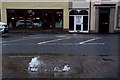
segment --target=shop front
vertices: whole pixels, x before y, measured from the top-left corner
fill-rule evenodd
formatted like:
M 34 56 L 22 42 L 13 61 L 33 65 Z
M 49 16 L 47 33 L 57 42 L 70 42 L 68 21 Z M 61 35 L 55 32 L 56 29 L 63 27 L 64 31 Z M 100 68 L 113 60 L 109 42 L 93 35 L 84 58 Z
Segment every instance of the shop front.
M 40 29 L 44 30 L 61 29 L 68 29 L 69 21 L 69 9 L 68 2 L 2 2 L 2 6 L 3 6 L 1 11 L 2 11 L 1 13 L 2 17 L 1 15 L 2 22 L 3 22 L 7 23 L 10 29 Z
M 116 16 L 115 15 L 116 11 L 115 13 L 115 6 L 117 5 L 113 4 L 103 4 L 101 5 L 95 5 L 95 11 L 96 13 L 95 18 L 95 22 L 96 32 L 99 33 L 114 33 L 115 23 L 116 23 L 115 20 L 116 20 L 115 18 Z
M 71 9 L 69 12 L 69 32 L 77 32 L 88 33 L 89 29 L 88 25 L 89 23 L 89 21 L 88 18 L 89 20 L 88 15 L 88 10 L 82 9 L 83 10 L 79 10 Z
M 8 15 L 7 16 L 7 24 L 8 24 L 10 28 L 33 28 L 48 29 L 62 29 L 63 27 L 63 10 L 61 9 L 7 9 L 7 14 L 10 14 Z

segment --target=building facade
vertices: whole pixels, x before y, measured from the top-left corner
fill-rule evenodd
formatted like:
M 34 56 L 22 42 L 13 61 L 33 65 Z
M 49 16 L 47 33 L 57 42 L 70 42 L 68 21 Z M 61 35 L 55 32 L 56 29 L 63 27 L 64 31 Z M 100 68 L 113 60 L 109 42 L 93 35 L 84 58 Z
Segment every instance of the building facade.
M 1 11 L 2 15 L 1 20 L 2 18 L 2 22 L 6 22 L 9 26 L 11 28 L 28 28 L 45 29 L 67 29 L 68 25 L 69 27 L 68 21 L 69 23 L 69 11 L 68 13 L 69 8 L 68 4 L 69 4 L 68 2 L 64 2 L 61 0 L 56 0 L 52 2 L 49 0 L 44 1 L 40 0 L 34 1 L 35 0 L 28 1 L 30 2 L 21 1 L 17 1 L 15 0 L 10 2 L 6 0 L 7 1 L 2 2 L 2 9 Z
M 0 23 L 1 21 L 1 12 L 2 4 L 1 0 L 0 1 Z
M 23 0 L 19 1 L 13 0 L 5 0 L 1 2 L 1 21 L 7 23 L 11 29 L 31 29 L 48 30 L 50 29 L 51 30 L 55 29 L 68 30 L 68 32 L 91 33 L 113 33 L 120 32 L 120 1 L 118 0 L 114 1 L 116 0 L 31 0 L 27 1 L 27 2 Z

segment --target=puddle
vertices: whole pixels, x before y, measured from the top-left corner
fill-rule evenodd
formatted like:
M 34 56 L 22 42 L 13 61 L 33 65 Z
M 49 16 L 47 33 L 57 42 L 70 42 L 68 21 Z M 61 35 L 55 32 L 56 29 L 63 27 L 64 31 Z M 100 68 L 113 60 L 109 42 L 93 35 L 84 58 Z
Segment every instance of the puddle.
M 6 69 L 3 69 L 4 74 L 2 75 L 7 74 L 4 72 L 8 72 L 5 70 L 8 69 L 12 72 L 9 73 L 13 72 L 15 75 L 19 75 L 26 78 L 27 77 L 34 77 L 38 78 L 41 77 L 39 78 L 47 77 L 45 78 L 61 77 L 69 76 L 77 73 L 81 73 L 83 70 L 82 71 L 83 67 L 82 64 L 79 58 L 73 61 L 72 57 L 73 58 L 74 57 L 64 56 L 65 57 L 61 56 L 54 56 L 48 55 L 50 56 L 46 55 L 41 55 L 43 56 L 39 56 L 33 57 L 35 56 L 29 57 L 16 57 L 18 56 L 12 57 L 3 57 L 3 67 Z M 13 75 L 11 75 L 8 73 L 10 77 L 13 77 Z M 79 61 L 79 62 L 77 61 L 78 59 Z M 7 77 L 9 76 L 4 76 Z
M 110 57 L 106 56 L 83 56 L 65 55 L 38 55 L 34 56 L 29 54 L 29 56 L 27 55 L 17 55 L 3 56 L 2 59 L 3 63 L 2 67 L 3 69 L 2 71 L 3 73 L 2 77 L 5 78 L 71 78 L 75 77 L 75 78 L 80 76 L 81 77 L 85 77 L 84 75 L 90 76 L 89 75 L 87 72 L 88 71 L 92 74 L 103 75 L 102 73 L 96 73 L 98 72 L 102 70 L 103 71 L 105 70 L 111 73 L 111 69 L 116 72 L 117 70 L 118 69 L 114 66 L 117 65 L 117 57 L 111 56 Z M 97 69 L 95 65 L 101 66 L 100 65 L 105 67 L 105 69 L 104 69 L 100 67 Z M 103 62 L 107 62 L 108 61 L 114 61 L 111 63 L 112 62 L 106 64 Z M 89 63 L 90 61 L 88 60 L 91 60 L 91 63 Z M 79 75 L 79 76 L 77 75 L 78 73 Z M 98 62 L 99 60 L 99 64 Z M 95 73 L 93 73 L 94 71 Z M 108 75 L 107 73 L 106 75 Z M 93 65 L 95 66 L 92 66 Z

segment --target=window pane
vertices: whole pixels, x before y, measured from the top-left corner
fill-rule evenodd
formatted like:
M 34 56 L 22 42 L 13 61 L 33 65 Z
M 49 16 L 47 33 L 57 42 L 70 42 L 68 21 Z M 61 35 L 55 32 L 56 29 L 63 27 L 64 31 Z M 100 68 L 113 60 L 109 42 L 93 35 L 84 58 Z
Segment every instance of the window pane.
M 120 27 L 120 18 L 118 21 L 118 27 Z
M 79 15 L 88 15 L 88 11 L 86 10 L 81 10 L 79 13 Z
M 22 10 L 16 10 L 16 27 L 19 28 L 24 28 L 24 11 Z
M 34 22 L 32 22 L 36 19 L 34 18 L 35 12 L 32 10 L 27 10 L 26 13 L 26 28 L 33 28 L 34 26 Z
M 43 10 L 44 12 L 43 16 L 44 14 L 44 29 L 52 29 L 53 28 L 52 21 L 53 21 L 52 16 L 52 10 L 49 9 Z
M 83 31 L 87 31 L 88 29 L 88 16 L 83 16 Z
M 74 16 L 69 16 L 69 30 L 74 30 Z
M 68 13 L 71 15 L 78 15 L 78 11 L 76 10 L 72 10 Z
M 42 11 L 40 10 L 36 10 L 35 13 L 33 23 L 34 21 L 34 27 L 41 28 L 42 26 L 42 22 L 43 24 L 42 19 Z
M 49 22 L 50 21 L 51 23 L 52 19 L 52 11 L 50 10 L 45 10 L 45 22 Z
M 63 12 L 61 11 L 56 11 L 55 16 L 55 28 L 62 28 L 63 20 Z
M 7 10 L 7 14 L 10 14 L 8 15 L 7 16 L 7 22 L 9 23 L 7 23 L 10 28 L 12 28 L 16 26 L 16 21 L 15 10 Z
M 81 32 L 81 25 L 76 25 L 76 30 L 80 30 Z
M 120 27 L 120 9 L 119 7 L 118 18 L 118 27 Z

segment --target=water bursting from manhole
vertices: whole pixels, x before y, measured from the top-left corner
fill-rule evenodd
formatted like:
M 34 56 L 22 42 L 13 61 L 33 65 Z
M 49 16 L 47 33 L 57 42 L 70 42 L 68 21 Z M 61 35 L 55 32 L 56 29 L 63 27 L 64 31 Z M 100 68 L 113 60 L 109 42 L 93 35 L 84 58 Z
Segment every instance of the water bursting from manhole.
M 51 64 L 51 60 L 50 62 L 44 62 L 46 61 L 43 62 L 44 59 L 43 59 L 39 57 L 36 57 L 32 58 L 28 65 L 28 75 L 29 73 L 32 77 L 32 75 L 37 75 L 42 73 L 45 74 L 55 74 L 53 73 L 57 74 L 61 73 L 60 74 L 64 73 L 62 74 L 69 72 L 71 68 L 69 65 L 65 64 L 66 65 L 59 64 L 59 65 L 55 67 L 55 64 Z
M 64 72 L 66 72 L 70 71 L 70 67 L 67 65 L 65 65 L 63 69 Z
M 33 58 L 32 59 L 30 63 L 29 61 L 29 64 L 28 71 L 33 72 L 38 72 L 39 71 L 39 67 L 41 67 L 44 63 L 38 59 L 41 57 L 35 57 Z
M 54 72 L 66 72 L 70 71 L 70 67 L 68 65 L 64 65 L 63 69 L 58 68 L 60 67 L 55 67 L 54 70 Z

